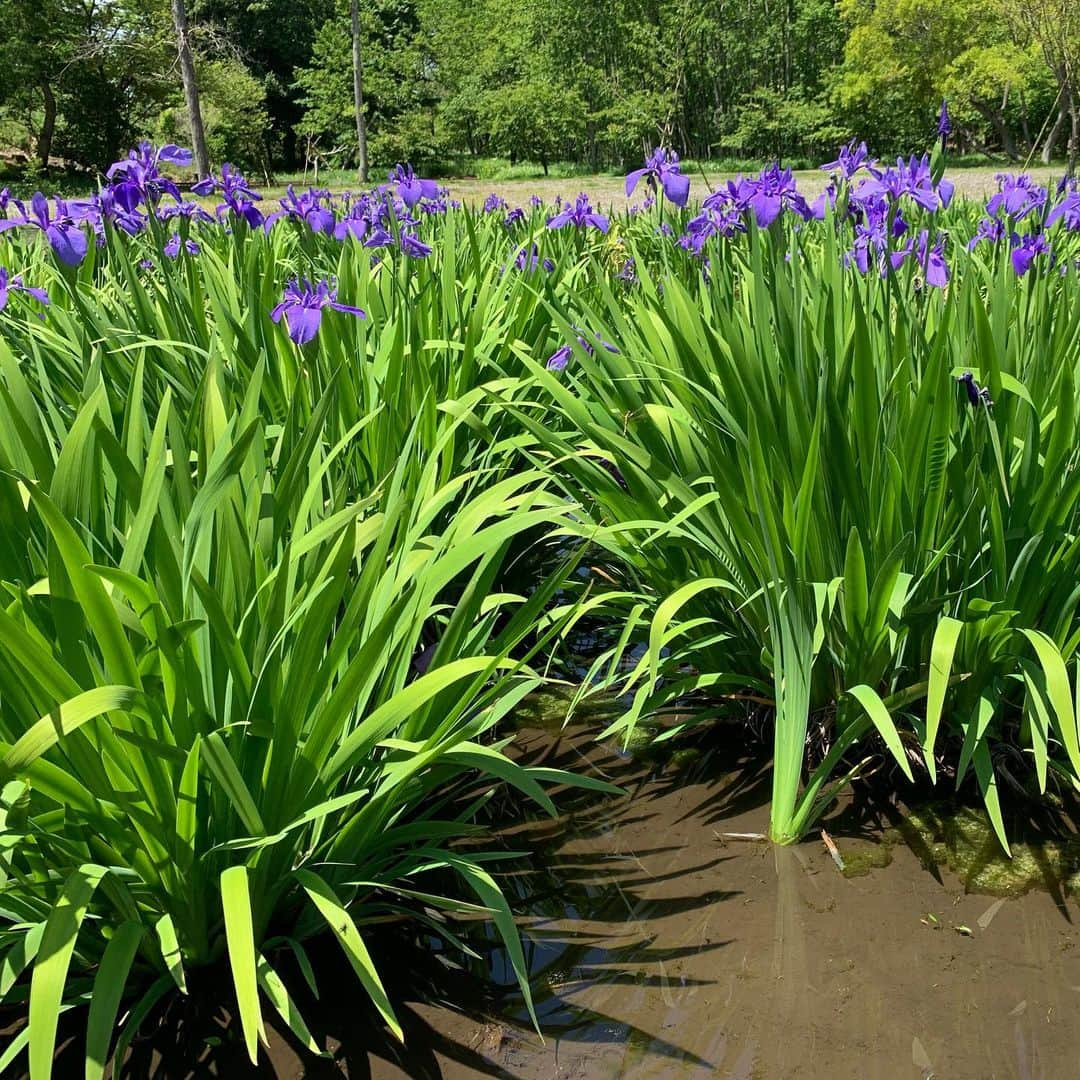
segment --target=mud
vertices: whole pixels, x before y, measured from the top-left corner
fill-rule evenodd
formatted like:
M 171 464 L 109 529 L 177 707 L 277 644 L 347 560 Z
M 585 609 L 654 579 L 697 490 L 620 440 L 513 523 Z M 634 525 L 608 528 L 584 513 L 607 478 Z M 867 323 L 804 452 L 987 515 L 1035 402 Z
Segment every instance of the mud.
M 544 1042 L 521 1026 L 528 1019 L 519 996 L 509 991 L 502 1003 L 504 1019 L 483 1022 L 421 1005 L 416 1010 L 449 1043 L 484 1059 L 468 1063 L 437 1050 L 423 1065 L 379 1063 L 371 1072 L 381 1080 L 408 1076 L 554 1078 L 814 1078 L 884 1080 L 899 1078 L 1060 1078 L 1080 1075 L 1074 1010 L 1080 1002 L 1080 955 L 1074 924 L 1079 908 L 1057 887 L 1003 900 L 970 891 L 932 850 L 898 842 L 896 811 L 872 812 L 847 804 L 826 823 L 844 861 L 869 871 L 859 876 L 843 875 L 818 838 L 787 850 L 724 835 L 761 833 L 767 825 L 767 778 L 756 761 L 732 773 L 711 777 L 709 754 L 686 771 L 648 769 L 609 753 L 596 766 L 629 787 L 628 797 L 581 808 L 558 824 L 532 823 L 510 830 L 506 842 L 534 849 L 533 868 L 506 879 L 532 914 L 523 920 Z M 540 734 L 524 736 L 527 756 L 581 760 L 581 744 Z M 494 949 L 487 964 L 495 979 L 508 986 L 513 980 Z

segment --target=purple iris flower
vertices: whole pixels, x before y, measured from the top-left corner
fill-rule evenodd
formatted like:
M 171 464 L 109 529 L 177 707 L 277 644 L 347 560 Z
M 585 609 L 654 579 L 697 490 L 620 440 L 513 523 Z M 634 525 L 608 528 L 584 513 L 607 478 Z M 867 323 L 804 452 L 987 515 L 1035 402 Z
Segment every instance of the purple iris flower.
M 132 236 L 136 235 L 144 229 L 148 220 L 147 216 L 132 205 L 125 204 L 124 199 L 117 200 L 115 188 L 105 186 L 87 199 L 73 201 L 67 205 L 67 210 L 73 221 L 89 223 L 94 230 L 97 247 L 103 247 L 106 241 L 104 226 L 106 222 Z
M 168 257 L 172 259 L 177 258 L 182 248 L 188 255 L 193 256 L 198 255 L 201 249 L 199 244 L 191 239 L 182 240 L 178 233 L 173 233 L 163 248 L 163 253 Z
M 428 214 L 446 214 L 451 208 L 461 204 L 455 204 L 449 197 L 449 189 L 445 187 L 440 187 L 438 197 L 434 199 L 422 199 L 418 205 L 418 209 L 423 213 Z
M 557 349 L 548 359 L 546 366 L 550 370 L 560 371 L 566 368 L 568 362 L 573 354 L 572 345 L 564 344 Z M 575 325 L 575 335 L 578 343 L 590 357 L 595 354 L 595 345 L 585 336 L 585 332 Z M 614 354 L 619 352 L 618 348 L 595 334 L 595 342 L 608 351 Z
M 222 165 L 220 178 L 211 175 L 195 184 L 192 189 L 194 194 L 205 197 L 219 190 L 224 201 L 217 207 L 217 216 L 220 221 L 228 210 L 244 219 L 250 227 L 257 228 L 263 224 L 263 214 L 253 203 L 261 200 L 261 196 L 251 189 L 243 175 L 228 163 Z
M 389 174 L 389 181 L 396 186 L 397 194 L 406 205 L 410 208 L 414 207 L 422 198 L 431 199 L 437 199 L 439 195 L 439 186 L 434 180 L 422 179 L 416 176 L 411 165 L 405 164 L 398 164 Z
M 703 212 L 688 222 L 686 233 L 680 237 L 678 242 L 680 246 L 696 255 L 701 255 L 707 242 L 712 236 L 719 235 L 729 239 L 738 233 L 746 231 L 746 224 L 742 212 L 736 204 L 718 200 L 706 207 L 703 203 Z
M 515 225 L 525 221 L 525 210 L 519 206 L 510 210 L 506 215 L 504 219 L 504 227 L 511 230 Z
M 67 265 L 76 266 L 81 263 L 88 249 L 87 236 L 76 222 L 65 203 L 59 197 L 54 198 L 55 210 L 51 213 L 48 200 L 42 193 L 38 192 L 31 197 L 29 212 L 23 203 L 13 200 L 20 213 L 18 217 L 0 219 L 0 232 L 19 226 L 37 227 L 45 234 L 56 256 Z
M 543 204 L 543 200 L 535 194 L 529 196 L 529 205 L 534 208 L 540 208 Z
M 572 348 L 569 344 L 561 346 L 549 357 L 546 365 L 548 370 L 562 371 L 567 366 L 568 362 L 572 355 Z
M 192 162 L 192 152 L 172 144 L 166 144 L 156 150 L 149 141 L 141 141 L 137 148 L 129 151 L 127 158 L 111 165 L 106 174 L 117 202 L 129 211 L 142 203 L 152 204 L 158 201 L 163 194 L 169 194 L 179 202 L 181 196 L 179 190 L 174 182 L 160 173 L 159 166 L 164 163 L 188 168 Z
M 1048 197 L 1047 189 L 1034 183 L 1028 175 L 998 174 L 996 178 L 999 185 L 999 191 L 988 200 L 986 207 L 987 213 L 991 216 L 997 216 L 1002 209 L 1008 217 L 1018 221 L 1022 219 L 1046 204 Z
M 498 212 L 507 208 L 507 204 L 506 200 L 495 193 L 490 193 L 486 198 L 482 206 L 482 212 L 488 214 Z
M 352 314 L 362 319 L 366 318 L 366 313 L 360 308 L 337 302 L 337 290 L 325 279 L 313 286 L 306 278 L 293 279 L 286 285 L 281 302 L 272 309 L 270 316 L 275 323 L 285 316 L 289 336 L 297 345 L 303 345 L 315 338 L 320 326 L 324 309 L 328 308 L 338 311 Z
M 179 217 L 206 222 L 213 222 L 215 218 L 198 203 L 193 201 L 182 201 L 175 204 L 170 204 L 155 211 L 155 216 L 161 221 L 166 222 L 174 218 Z
M 1044 235 L 1040 233 L 1027 234 L 1022 237 L 1014 233 L 1011 238 L 1012 247 L 1011 260 L 1015 273 L 1021 277 L 1025 275 L 1031 267 L 1036 256 L 1050 253 L 1051 249 Z
M 865 142 L 861 142 L 857 145 L 853 141 L 840 149 L 837 159 L 819 166 L 822 171 L 833 173 L 837 171 L 844 180 L 851 180 L 861 169 L 868 168 L 876 163 L 871 159 Z
M 578 228 L 593 227 L 606 235 L 610 226 L 608 217 L 594 211 L 586 194 L 581 192 L 573 204 L 569 204 L 549 219 L 546 226 L 550 229 L 559 229 L 571 223 Z
M 998 243 L 1005 237 L 1005 223 L 995 218 L 983 217 L 978 224 L 976 232 L 968 244 L 968 249 L 973 250 L 981 243 L 985 241 L 994 244 Z
M 48 305 L 50 301 L 47 292 L 42 288 L 24 285 L 21 275 L 11 276 L 6 268 L 0 267 L 0 312 L 8 305 L 11 292 L 21 292 L 30 296 L 43 305 Z
M 343 240 L 350 236 L 361 241 L 371 226 L 371 208 L 369 199 L 363 197 L 349 204 L 347 213 L 334 227 L 333 234 L 336 240 Z
M 703 200 L 702 206 L 706 210 L 719 212 L 724 215 L 732 210 L 739 212 L 752 211 L 759 228 L 768 228 L 786 206 L 806 220 L 813 218 L 813 210 L 798 191 L 791 169 L 781 169 L 777 162 L 761 170 L 759 176 L 750 178 L 742 176 L 727 182 Z
M 277 221 L 286 216 L 306 224 L 312 231 L 331 235 L 335 230 L 335 217 L 332 211 L 323 205 L 323 200 L 329 198 L 329 192 L 312 189 L 298 195 L 290 183 L 285 196 L 279 199 L 281 210 L 269 214 L 263 223 L 264 231 L 269 232 Z
M 667 151 L 661 147 L 656 147 L 648 158 L 643 168 L 631 172 L 626 176 L 625 189 L 627 198 L 631 195 L 640 181 L 644 178 L 651 190 L 655 192 L 658 187 L 663 190 L 665 197 L 677 206 L 683 208 L 687 205 L 690 187 L 690 179 L 681 173 L 678 154 Z
M 919 159 L 912 155 L 908 161 L 898 157 L 894 167 L 867 166 L 872 178 L 862 180 L 856 189 L 857 197 L 864 199 L 878 195 L 886 195 L 894 204 L 906 196 L 923 209 L 931 212 L 948 207 L 954 194 L 954 185 L 949 181 L 942 179 L 936 188 L 933 183 L 928 154 Z

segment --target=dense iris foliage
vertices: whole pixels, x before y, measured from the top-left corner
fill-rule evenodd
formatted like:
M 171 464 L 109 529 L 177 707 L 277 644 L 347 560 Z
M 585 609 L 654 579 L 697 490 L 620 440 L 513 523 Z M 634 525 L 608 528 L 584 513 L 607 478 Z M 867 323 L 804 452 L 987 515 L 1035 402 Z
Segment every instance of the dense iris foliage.
M 578 698 L 616 693 L 622 706 L 608 733 L 627 735 L 643 717 L 664 717 L 668 739 L 690 724 L 759 711 L 774 728 L 772 838 L 795 842 L 871 759 L 978 790 L 1007 846 L 998 782 L 1000 755 L 1033 793 L 1080 781 L 1080 444 L 1075 393 L 1080 364 L 1080 192 L 1005 175 L 986 207 L 957 201 L 942 168 L 948 116 L 933 155 L 881 164 L 853 144 L 828 165 L 830 187 L 812 203 L 778 165 L 705 193 L 690 191 L 676 157 L 660 150 L 627 179 L 643 202 L 620 216 L 589 203 L 462 208 L 438 185 L 399 165 L 379 188 L 343 195 L 292 191 L 271 210 L 239 172 L 226 166 L 186 196 L 174 177 L 191 159 L 179 146 L 139 146 L 91 200 L 4 199 L 0 227 L 0 920 L 0 997 L 29 1005 L 29 1024 L 0 1055 L 4 1069 L 27 1047 L 34 1078 L 48 1076 L 60 1014 L 87 1004 L 87 1075 L 99 1077 L 165 995 L 185 991 L 192 969 L 227 962 L 252 1059 L 268 1004 L 311 1046 L 275 960 L 321 931 L 334 934 L 386 1024 L 397 1024 L 364 940 L 384 915 L 404 916 L 456 943 L 448 913 L 493 918 L 524 986 L 525 969 L 510 910 L 484 860 L 480 822 L 491 791 L 509 784 L 550 812 L 549 783 L 596 783 L 514 763 L 499 727 L 546 678 L 576 678 Z M 560 650 L 584 619 L 601 642 L 582 668 Z

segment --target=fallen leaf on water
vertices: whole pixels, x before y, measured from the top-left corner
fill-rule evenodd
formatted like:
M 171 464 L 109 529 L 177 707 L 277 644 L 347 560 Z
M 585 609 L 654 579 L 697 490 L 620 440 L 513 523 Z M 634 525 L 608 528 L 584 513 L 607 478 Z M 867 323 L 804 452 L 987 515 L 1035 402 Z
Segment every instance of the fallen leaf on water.
M 918 1068 L 925 1070 L 930 1070 L 933 1066 L 926 1049 L 918 1038 L 914 1036 L 912 1044 L 912 1062 Z
M 977 922 L 981 929 L 985 931 L 989 926 L 992 920 L 1005 904 L 1005 899 L 1000 899 L 993 904 L 978 918 Z

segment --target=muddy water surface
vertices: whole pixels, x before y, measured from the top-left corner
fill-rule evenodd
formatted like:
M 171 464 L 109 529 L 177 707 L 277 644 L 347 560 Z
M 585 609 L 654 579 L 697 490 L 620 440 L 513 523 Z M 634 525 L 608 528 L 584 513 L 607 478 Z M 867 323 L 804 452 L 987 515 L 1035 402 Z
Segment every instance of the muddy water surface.
M 523 921 L 544 1043 L 526 1028 L 527 1015 L 501 953 L 492 949 L 486 966 L 508 988 L 497 1013 L 485 1022 L 430 1005 L 412 1007 L 427 1044 L 398 1062 L 372 1056 L 366 1065 L 378 1080 L 407 1076 L 555 1078 L 861 1078 L 1060 1078 L 1080 1076 L 1080 950 L 1074 921 L 1080 909 L 1071 900 L 1041 890 L 1008 900 L 966 893 L 960 881 L 901 843 L 892 849 L 890 864 L 855 878 L 843 876 L 818 839 L 784 850 L 726 834 L 759 833 L 767 826 L 767 787 L 759 764 L 711 778 L 707 762 L 688 776 L 650 769 L 610 754 L 594 756 L 594 767 L 628 787 L 627 798 L 594 800 L 559 822 L 526 823 L 509 830 L 507 844 L 536 855 L 504 881 L 530 916 Z M 852 863 L 876 852 L 877 825 L 849 808 L 829 823 L 842 856 Z M 526 756 L 581 764 L 582 745 L 571 738 L 524 733 Z

